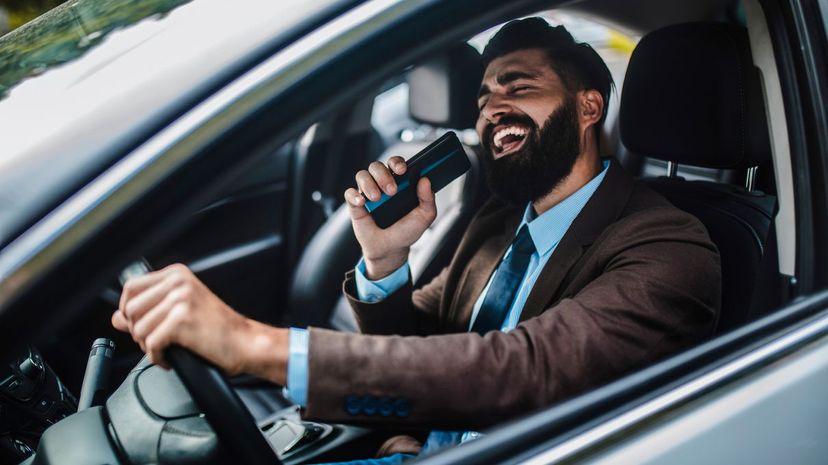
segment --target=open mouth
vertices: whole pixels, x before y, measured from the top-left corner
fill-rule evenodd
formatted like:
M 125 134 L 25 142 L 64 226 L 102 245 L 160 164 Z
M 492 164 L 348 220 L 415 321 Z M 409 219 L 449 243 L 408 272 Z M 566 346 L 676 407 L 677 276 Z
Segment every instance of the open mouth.
M 497 159 L 520 150 L 523 146 L 529 133 L 529 129 L 520 125 L 507 125 L 499 128 L 493 132 L 492 140 L 493 154 L 494 158 Z

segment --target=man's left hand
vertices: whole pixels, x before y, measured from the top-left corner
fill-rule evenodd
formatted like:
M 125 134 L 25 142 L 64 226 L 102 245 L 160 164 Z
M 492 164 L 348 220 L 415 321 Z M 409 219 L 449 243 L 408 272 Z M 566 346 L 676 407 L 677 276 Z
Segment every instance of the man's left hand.
M 148 355 L 153 362 L 168 368 L 163 352 L 170 344 L 177 344 L 194 352 L 213 363 L 230 375 L 247 373 L 262 377 L 281 385 L 285 384 L 288 349 L 288 330 L 271 327 L 247 318 L 233 310 L 211 291 L 185 265 L 175 264 L 158 271 L 128 280 L 124 286 L 118 310 L 113 314 L 112 323 L 115 328 L 130 333 L 133 338 Z

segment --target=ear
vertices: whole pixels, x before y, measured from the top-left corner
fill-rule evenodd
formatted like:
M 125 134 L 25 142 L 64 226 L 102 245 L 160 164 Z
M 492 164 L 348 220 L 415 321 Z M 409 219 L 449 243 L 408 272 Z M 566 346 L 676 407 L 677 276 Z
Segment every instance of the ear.
M 592 127 L 598 123 L 602 117 L 605 103 L 601 93 L 593 89 L 587 90 L 579 91 L 577 97 L 578 105 L 578 117 L 582 133 L 586 133 L 588 129 Z

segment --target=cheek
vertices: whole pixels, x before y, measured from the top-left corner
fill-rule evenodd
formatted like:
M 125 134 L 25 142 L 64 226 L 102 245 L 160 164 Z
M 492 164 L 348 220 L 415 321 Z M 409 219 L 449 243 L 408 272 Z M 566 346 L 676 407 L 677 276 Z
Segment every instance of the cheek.
M 559 99 L 549 98 L 540 98 L 523 106 L 523 110 L 534 122 L 537 128 L 542 128 L 551 115 L 552 115 L 564 104 Z
M 483 134 L 485 130 L 487 123 L 485 119 L 481 115 L 477 120 L 475 128 L 477 133 L 481 140 L 483 139 Z

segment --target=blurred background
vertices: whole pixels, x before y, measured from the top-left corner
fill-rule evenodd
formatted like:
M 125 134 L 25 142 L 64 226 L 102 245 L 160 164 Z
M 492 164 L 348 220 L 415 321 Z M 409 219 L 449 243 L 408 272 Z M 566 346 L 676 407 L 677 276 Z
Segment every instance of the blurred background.
M 35 18 L 44 12 L 64 2 L 66 0 L 0 0 L 0 36 Z

